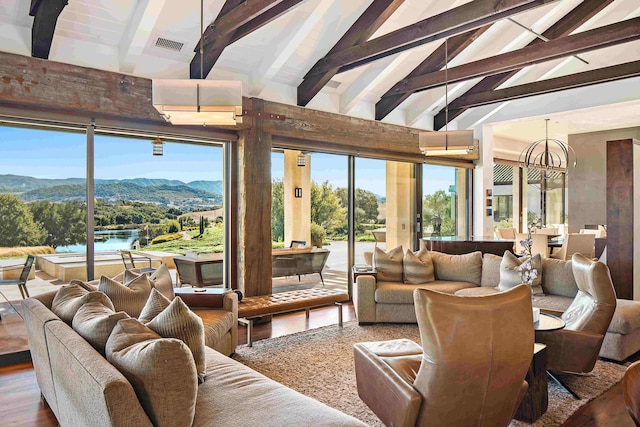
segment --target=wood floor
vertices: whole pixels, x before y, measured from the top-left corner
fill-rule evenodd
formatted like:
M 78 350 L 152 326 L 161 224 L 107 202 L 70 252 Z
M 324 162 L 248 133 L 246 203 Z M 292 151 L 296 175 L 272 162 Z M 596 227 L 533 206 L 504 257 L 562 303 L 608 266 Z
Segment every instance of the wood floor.
M 21 426 L 56 427 L 57 423 L 50 409 L 40 398 L 33 368 L 30 362 L 16 364 L 0 367 L 0 426 Z M 622 386 L 618 384 L 574 414 L 563 426 L 568 427 L 584 426 L 589 427 L 602 426 L 613 427 L 633 427 L 634 423 L 626 411 L 622 396 Z M 335 307 L 312 309 L 310 317 L 306 318 L 304 312 L 293 313 L 274 316 L 272 322 L 254 326 L 254 336 L 256 340 L 285 335 L 336 323 L 337 315 Z M 344 321 L 354 320 L 355 316 L 352 304 L 344 304 Z M 239 327 L 239 344 L 246 344 L 246 329 Z

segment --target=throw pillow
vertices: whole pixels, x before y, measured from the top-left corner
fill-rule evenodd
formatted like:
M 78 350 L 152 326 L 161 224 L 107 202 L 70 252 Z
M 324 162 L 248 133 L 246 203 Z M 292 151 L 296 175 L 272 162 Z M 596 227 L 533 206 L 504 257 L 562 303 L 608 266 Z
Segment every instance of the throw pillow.
M 151 292 L 147 301 L 140 314 L 138 318 L 141 322 L 146 324 L 154 318 L 165 309 L 170 305 L 171 301 L 167 298 L 160 292 L 154 288 Z
M 486 287 L 490 287 L 494 288 L 498 286 L 500 279 L 500 266 L 503 257 L 498 255 L 487 253 L 483 253 L 483 260 L 481 280 L 481 286 Z
M 175 296 L 173 286 L 173 282 L 167 265 L 163 263 L 149 276 L 149 279 L 153 287 L 154 287 L 170 300 L 173 300 Z
M 166 308 L 145 325 L 164 338 L 177 338 L 182 340 L 192 352 L 195 363 L 199 381 L 203 381 L 206 371 L 204 326 L 201 318 L 191 311 L 181 298 L 175 298 Z
M 401 245 L 389 251 L 385 252 L 376 246 L 374 253 L 374 263 L 377 273 L 377 281 L 402 282 L 403 278 L 403 250 Z
M 506 250 L 500 265 L 500 280 L 498 287 L 501 292 L 512 288 L 524 282 L 523 281 L 517 268 L 529 259 L 525 257 L 518 258 L 512 253 Z M 542 281 L 542 259 L 540 254 L 535 254 L 532 259 L 532 268 L 537 269 L 538 275 L 531 285 L 532 293 L 537 294 L 542 293 L 542 289 L 541 285 Z
M 422 249 L 415 253 L 409 250 L 406 251 L 403 261 L 404 283 L 411 284 L 417 284 L 431 282 L 435 281 L 433 262 L 429 253 L 426 249 Z
M 435 272 L 435 276 L 437 280 L 453 281 L 458 282 L 468 282 L 477 285 L 481 285 L 482 269 L 483 263 L 482 252 L 478 251 L 466 254 L 457 255 L 453 255 L 432 251 L 431 254 Z
M 86 303 L 93 302 L 99 302 L 113 310 L 113 305 L 109 298 L 103 292 L 95 291 L 89 291 L 83 287 L 77 284 L 69 284 L 61 287 L 56 294 L 53 300 L 51 308 L 52 312 L 58 316 L 62 320 L 68 324 L 72 324 L 73 318 L 80 307 Z
M 71 285 L 76 284 L 82 287 L 88 291 L 96 291 L 97 287 L 90 284 L 91 283 L 85 282 L 77 279 L 73 279 L 68 283 Z
M 123 284 L 104 276 L 100 278 L 98 289 L 106 294 L 112 301 L 116 311 L 124 311 L 132 317 L 138 317 L 150 294 L 152 288 L 147 275 L 139 275 L 132 280 Z
M 89 302 L 80 307 L 73 318 L 72 324 L 72 328 L 98 351 L 104 356 L 106 343 L 112 331 L 120 319 L 130 318 L 124 311 L 116 312 L 111 308 L 99 302 Z
M 106 359 L 123 374 L 131 384 L 141 404 L 154 426 L 189 426 L 193 424 L 198 387 L 197 375 L 192 355 L 186 345 L 180 339 L 162 338 L 137 320 L 132 318 L 118 321 L 106 344 Z

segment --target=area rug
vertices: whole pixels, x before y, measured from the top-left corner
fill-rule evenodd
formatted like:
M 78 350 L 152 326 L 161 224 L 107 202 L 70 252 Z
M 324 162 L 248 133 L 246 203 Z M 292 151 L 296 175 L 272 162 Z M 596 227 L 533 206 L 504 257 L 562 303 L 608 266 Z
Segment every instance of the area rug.
M 407 338 L 420 343 L 417 325 L 369 325 L 361 326 L 353 321 L 345 324 L 343 329 L 336 326 L 329 326 L 271 339 L 256 341 L 253 347 L 238 346 L 234 359 L 291 388 L 361 420 L 372 426 L 383 426 L 380 421 L 358 396 L 353 365 L 353 344 L 359 342 Z M 593 372 L 587 376 L 568 376 L 563 378 L 582 398 L 577 400 L 554 384 L 549 383 L 549 409 L 533 426 L 559 426 L 580 407 L 607 390 L 621 380 L 625 371 L 625 366 L 599 360 Z M 513 421 L 510 426 L 529 426 L 527 423 Z

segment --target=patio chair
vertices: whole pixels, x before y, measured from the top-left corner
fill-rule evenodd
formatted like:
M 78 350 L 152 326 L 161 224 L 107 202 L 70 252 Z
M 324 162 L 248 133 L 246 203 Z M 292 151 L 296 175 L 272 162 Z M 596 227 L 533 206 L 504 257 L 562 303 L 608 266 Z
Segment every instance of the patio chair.
M 126 270 L 137 269 L 142 273 L 152 273 L 156 271 L 156 269 L 152 267 L 152 261 L 150 257 L 142 256 L 135 257 L 140 260 L 147 260 L 149 264 L 149 267 L 144 267 L 142 268 L 136 267 L 135 262 L 133 255 L 130 251 L 120 250 L 120 253 Z
M 19 278 L 20 279 L 8 280 L 0 280 L 0 285 L 17 285 L 19 289 L 23 299 L 29 297 L 28 290 L 26 284 L 32 267 L 35 260 L 35 255 L 28 255 Z

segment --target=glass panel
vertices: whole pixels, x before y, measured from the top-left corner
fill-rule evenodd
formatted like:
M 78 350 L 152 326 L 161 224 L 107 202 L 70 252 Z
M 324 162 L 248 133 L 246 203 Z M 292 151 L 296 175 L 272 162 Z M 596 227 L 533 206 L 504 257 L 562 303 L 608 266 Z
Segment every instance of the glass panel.
M 523 218 L 526 218 L 525 230 L 526 232 L 526 224 L 530 224 L 540 218 L 542 213 L 541 205 L 540 178 L 540 174 L 538 170 L 532 169 L 531 170 L 523 169 L 523 178 L 527 184 L 522 187 L 524 188 L 523 203 Z
M 546 224 L 551 225 L 558 225 L 565 224 L 565 220 L 564 216 L 565 212 L 564 206 L 565 204 L 564 197 L 566 193 L 563 188 L 565 180 L 563 178 L 563 174 L 559 173 L 551 173 L 546 182 Z
M 112 254 L 119 258 L 118 250 L 133 250 L 135 267 L 149 267 L 148 256 L 154 259 L 153 267 L 159 265 L 161 256 L 182 255 L 209 261 L 198 265 L 206 284 L 222 284 L 222 273 L 224 246 L 224 233 L 223 184 L 224 176 L 223 147 L 219 145 L 190 144 L 175 140 L 162 140 L 162 155 L 152 155 L 154 147 L 149 140 L 99 134 L 95 138 L 95 248 L 97 261 Z M 205 283 L 188 283 L 192 285 L 202 285 Z
M 502 164 L 495 164 L 493 168 L 493 205 L 494 229 L 501 228 L 517 228 L 515 224 L 513 212 L 514 192 L 514 174 L 517 174 L 518 168 L 510 165 Z
M 0 126 L 0 219 L 0 257 L 24 256 L 24 253 L 17 253 L 19 247 L 48 246 L 39 250 L 29 249 L 28 253 L 67 252 L 71 246 L 84 252 L 86 239 L 86 194 L 85 185 L 86 165 L 86 134 L 22 127 Z
M 374 246 L 387 250 L 387 177 L 387 161 L 357 157 L 355 161 L 355 191 L 356 197 L 355 228 L 354 263 L 372 265 Z
M 422 232 L 423 237 L 465 236 L 467 232 L 467 207 L 466 182 L 467 170 L 460 168 L 424 164 L 423 172 L 422 192 L 423 196 L 422 205 L 423 227 Z

